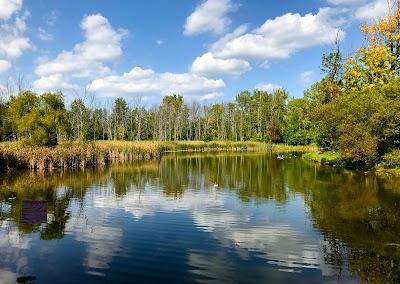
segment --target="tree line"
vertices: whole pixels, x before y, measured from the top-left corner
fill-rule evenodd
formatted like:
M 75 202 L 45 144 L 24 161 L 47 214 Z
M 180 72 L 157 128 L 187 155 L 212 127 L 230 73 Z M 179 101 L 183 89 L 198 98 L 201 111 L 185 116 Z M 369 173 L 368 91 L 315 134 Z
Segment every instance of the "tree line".
M 105 108 L 88 107 L 80 97 L 76 99 L 66 108 L 62 93 L 47 93 L 40 95 L 25 90 L 0 101 L 0 141 L 21 141 L 26 144 L 52 146 L 62 141 L 75 140 L 158 140 L 162 141 L 195 140 L 209 141 L 214 140 L 279 142 L 294 145 L 318 144 L 322 150 L 338 151 L 343 159 L 350 163 L 372 165 L 390 155 L 400 156 L 400 75 L 400 9 L 370 25 L 362 25 L 361 30 L 365 36 L 365 46 L 358 48 L 356 53 L 344 58 L 337 39 L 331 52 L 323 55 L 321 67 L 324 77 L 305 91 L 303 98 L 290 98 L 286 90 L 282 88 L 269 92 L 261 90 L 245 91 L 238 94 L 233 102 L 209 104 L 196 102 L 185 102 L 181 95 L 177 94 L 164 97 L 161 104 L 148 108 L 137 105 L 132 107 L 122 98 L 117 98 L 111 107 Z
M 270 141 L 277 142 L 282 141 L 282 131 L 281 127 L 285 112 L 286 102 L 289 94 L 283 89 L 278 89 L 270 93 L 261 90 L 245 91 L 237 95 L 234 102 L 210 104 L 201 104 L 196 101 L 186 103 L 181 95 L 172 95 L 164 97 L 161 104 L 147 109 L 141 106 L 129 106 L 125 99 L 118 97 L 110 108 L 91 108 L 85 105 L 83 99 L 75 99 L 67 109 L 61 92 L 38 95 L 31 91 L 24 91 L 6 101 L 0 102 L 0 139 L 4 141 L 21 141 L 26 144 L 52 146 L 62 141 L 75 140 L 153 140 L 166 141 L 193 140 Z

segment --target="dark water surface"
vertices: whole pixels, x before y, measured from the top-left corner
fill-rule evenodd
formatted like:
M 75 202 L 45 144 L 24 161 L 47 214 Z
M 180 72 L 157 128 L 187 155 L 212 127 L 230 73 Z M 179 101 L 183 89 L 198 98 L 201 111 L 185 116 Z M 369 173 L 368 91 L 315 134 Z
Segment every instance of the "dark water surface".
M 398 180 L 377 177 L 372 174 L 347 171 L 331 167 L 322 167 L 302 160 L 294 155 L 281 160 L 269 153 L 166 155 L 162 160 L 131 165 L 113 165 L 108 168 L 43 173 L 25 172 L 0 173 L 0 283 L 53 283 L 375 283 L 400 283 L 400 184 Z M 21 201 L 25 199 L 48 200 L 47 223 L 39 225 L 21 224 Z

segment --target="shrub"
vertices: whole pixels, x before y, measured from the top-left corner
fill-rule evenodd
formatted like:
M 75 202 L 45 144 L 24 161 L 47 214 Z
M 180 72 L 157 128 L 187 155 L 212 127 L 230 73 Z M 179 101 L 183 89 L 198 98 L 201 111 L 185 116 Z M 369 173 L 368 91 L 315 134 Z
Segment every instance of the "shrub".
M 387 153 L 383 156 L 382 161 L 380 164 L 380 167 L 387 168 L 400 168 L 400 149 L 395 149 Z

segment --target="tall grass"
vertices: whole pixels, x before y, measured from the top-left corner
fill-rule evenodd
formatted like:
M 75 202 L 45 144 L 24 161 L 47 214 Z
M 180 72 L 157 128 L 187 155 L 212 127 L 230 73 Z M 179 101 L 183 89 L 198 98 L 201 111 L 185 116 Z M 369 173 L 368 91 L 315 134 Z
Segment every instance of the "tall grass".
M 64 143 L 54 147 L 23 146 L 15 142 L 8 142 L 0 143 L 0 169 L 16 169 L 23 168 L 36 169 L 59 168 L 84 167 L 98 165 L 103 165 L 117 161 L 137 161 L 146 160 L 159 157 L 161 153 L 161 148 L 157 143 L 151 142 L 147 142 L 101 141 L 103 142 L 85 143 Z

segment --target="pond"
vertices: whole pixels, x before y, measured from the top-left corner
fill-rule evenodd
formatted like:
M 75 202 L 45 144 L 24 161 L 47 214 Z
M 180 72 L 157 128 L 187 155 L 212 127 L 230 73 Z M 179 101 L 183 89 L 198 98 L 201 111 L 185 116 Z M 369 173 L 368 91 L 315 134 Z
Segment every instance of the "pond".
M 295 153 L 287 154 L 280 160 L 275 153 L 242 152 L 238 153 L 174 154 L 164 156 L 161 160 L 132 164 L 116 164 L 103 168 L 45 172 L 17 171 L 0 174 L 0 283 L 288 283 L 400 283 L 400 180 L 378 177 L 371 173 L 357 172 L 317 165 L 303 160 Z M 48 200 L 47 222 L 40 224 L 23 224 L 22 219 L 22 200 Z

